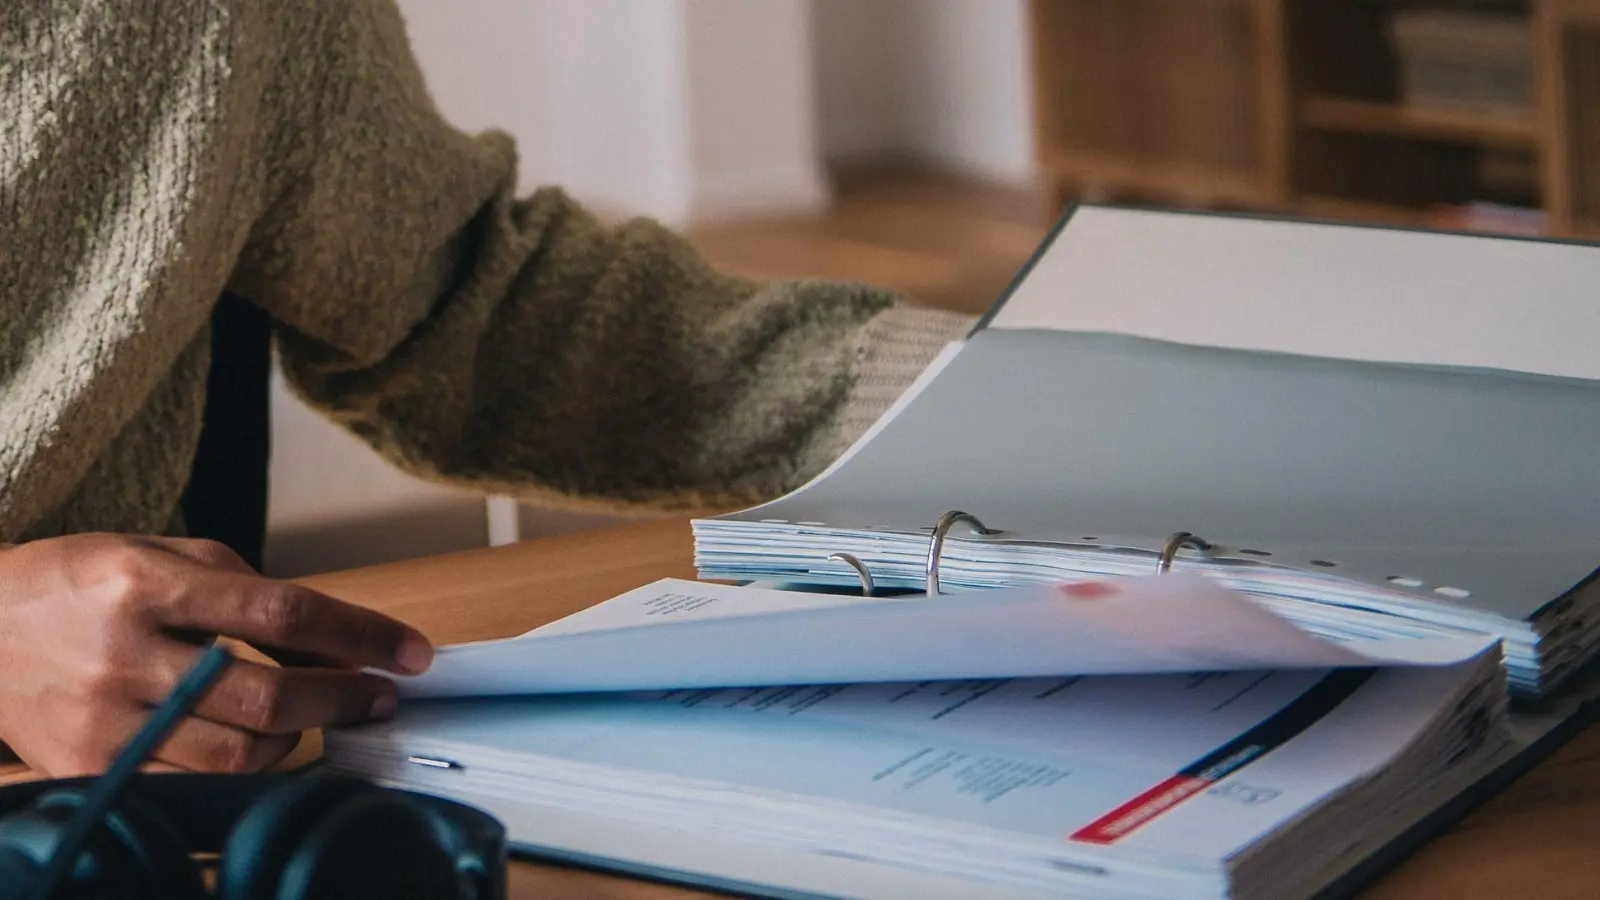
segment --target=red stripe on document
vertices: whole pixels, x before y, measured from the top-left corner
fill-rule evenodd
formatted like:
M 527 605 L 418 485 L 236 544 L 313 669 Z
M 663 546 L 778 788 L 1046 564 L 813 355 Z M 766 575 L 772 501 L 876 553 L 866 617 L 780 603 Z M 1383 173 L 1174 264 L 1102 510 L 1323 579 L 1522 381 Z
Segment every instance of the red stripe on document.
M 1087 843 L 1109 845 L 1214 784 L 1214 780 L 1181 775 L 1176 775 L 1160 783 L 1072 834 L 1070 839 Z

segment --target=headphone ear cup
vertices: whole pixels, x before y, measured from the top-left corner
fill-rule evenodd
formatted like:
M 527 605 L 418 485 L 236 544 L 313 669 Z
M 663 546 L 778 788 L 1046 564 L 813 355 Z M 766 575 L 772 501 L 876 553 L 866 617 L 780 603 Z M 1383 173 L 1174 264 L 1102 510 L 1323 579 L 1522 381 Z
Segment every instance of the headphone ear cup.
M 349 777 L 307 776 L 291 780 L 260 798 L 240 818 L 230 833 L 222 856 L 218 874 L 218 900 L 276 900 L 281 896 L 279 887 L 286 865 L 314 826 L 341 805 L 355 798 L 378 790 L 375 786 Z
M 287 863 L 276 900 L 345 900 L 357 897 L 380 897 L 386 900 L 464 900 L 473 894 L 434 818 L 401 797 L 385 793 L 376 793 L 347 802 L 314 828 Z
M 108 823 L 123 842 L 139 859 L 149 875 L 152 898 L 170 898 L 174 900 L 210 900 L 200 868 L 191 857 L 192 850 L 174 826 L 154 809 L 130 794 L 121 798 Z
M 41 873 L 41 869 L 32 856 L 20 849 L 0 843 L 0 900 L 27 900 L 27 895 L 31 892 L 34 881 Z
M 90 880 L 88 884 L 77 883 L 63 891 L 64 896 L 185 900 L 208 900 L 202 876 L 181 836 L 166 820 L 131 796 L 125 796 L 85 842 L 77 869 L 78 877 Z M 54 791 L 41 795 L 30 810 L 6 821 L 0 840 L 0 849 L 32 858 L 37 869 L 41 869 L 57 841 L 86 799 L 85 791 L 71 789 Z

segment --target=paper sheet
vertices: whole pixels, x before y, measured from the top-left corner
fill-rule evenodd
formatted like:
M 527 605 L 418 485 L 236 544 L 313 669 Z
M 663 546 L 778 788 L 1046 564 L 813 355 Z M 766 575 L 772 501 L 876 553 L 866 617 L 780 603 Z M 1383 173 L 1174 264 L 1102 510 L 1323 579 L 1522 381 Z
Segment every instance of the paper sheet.
M 1119 897 L 1220 896 L 1165 884 L 1133 889 L 1127 883 L 1212 868 L 1304 816 L 1307 810 L 1354 787 L 1369 787 L 1370 804 L 1328 811 L 1294 858 L 1305 863 L 1336 854 L 1368 824 L 1359 815 L 1399 804 L 1396 795 L 1434 782 L 1498 747 L 1500 735 L 1482 722 L 1501 720 L 1503 695 L 1491 689 L 1493 661 L 1480 657 L 1460 664 L 1425 668 L 1288 670 L 1105 678 L 1056 678 L 679 690 L 405 704 L 396 720 L 333 733 L 334 760 L 370 777 L 385 758 L 409 785 L 423 789 L 492 791 L 496 797 L 538 807 L 543 821 L 563 821 L 573 811 L 650 823 L 655 828 L 835 850 L 859 858 L 934 859 L 941 868 L 1062 878 L 1056 894 L 1106 896 L 1060 889 L 1088 865 L 1097 880 L 1115 871 Z M 403 763 L 417 753 L 458 763 L 448 772 Z M 1178 864 L 1166 876 L 1145 866 L 1155 854 Z M 1128 857 L 1100 852 L 1113 844 L 1130 848 Z M 607 856 L 637 849 L 613 846 Z
M 888 600 L 760 589 L 668 579 L 643 587 L 517 638 L 443 648 L 429 673 L 400 681 L 403 697 L 452 697 L 718 687 L 1308 668 L 1437 665 L 1469 660 L 1493 641 L 1478 637 L 1334 643 L 1308 634 L 1245 597 L 1198 576 L 1172 575 Z

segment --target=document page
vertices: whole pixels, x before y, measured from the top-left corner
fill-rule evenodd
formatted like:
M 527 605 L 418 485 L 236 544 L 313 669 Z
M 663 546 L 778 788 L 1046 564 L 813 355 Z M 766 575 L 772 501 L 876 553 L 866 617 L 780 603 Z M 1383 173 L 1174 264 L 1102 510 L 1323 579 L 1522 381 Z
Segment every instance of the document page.
M 1087 206 L 1078 209 L 990 322 L 988 327 L 1118 333 L 1200 345 L 1383 362 L 1482 367 L 1591 379 L 1600 378 L 1600 363 L 1586 339 L 1600 324 L 1600 312 L 1589 300 L 1590 287 L 1600 278 L 1600 255 L 1592 247 L 1576 244 L 1214 215 Z
M 809 805 L 839 835 L 864 808 L 904 817 L 906 829 L 924 816 L 942 821 L 938 828 L 997 829 L 1041 838 L 1040 846 L 1092 848 L 1124 843 L 1213 862 L 1295 816 L 1320 799 L 1389 764 L 1455 704 L 1483 674 L 1483 657 L 1452 666 L 1374 670 L 1305 670 L 1094 678 L 1015 679 L 660 691 L 405 704 L 397 720 L 351 733 L 365 743 L 395 741 L 411 752 L 452 752 L 469 773 L 513 765 L 533 784 L 614 814 L 680 818 L 697 829 L 735 826 L 739 817 L 801 830 Z
M 1476 656 L 1490 641 L 1482 636 L 1337 643 L 1305 632 L 1247 597 L 1197 575 L 1172 575 L 894 599 L 871 599 L 663 580 L 517 638 L 443 648 L 429 673 L 400 681 L 403 697 L 445 697 L 715 687 L 1307 668 L 1449 664 Z

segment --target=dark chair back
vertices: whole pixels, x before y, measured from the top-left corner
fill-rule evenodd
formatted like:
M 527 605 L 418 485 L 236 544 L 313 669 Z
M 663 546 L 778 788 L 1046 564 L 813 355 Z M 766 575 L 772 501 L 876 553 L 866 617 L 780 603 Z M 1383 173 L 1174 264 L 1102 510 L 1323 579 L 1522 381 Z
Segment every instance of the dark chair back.
M 223 295 L 212 317 L 212 360 L 207 383 L 203 430 L 191 476 L 181 502 L 189 536 L 213 539 L 227 545 L 257 569 L 261 569 L 267 519 L 270 418 L 271 325 L 268 317 L 261 309 L 234 295 Z

